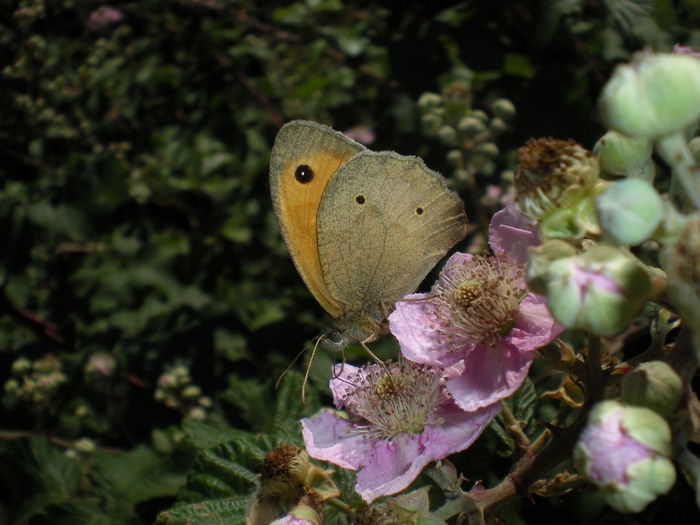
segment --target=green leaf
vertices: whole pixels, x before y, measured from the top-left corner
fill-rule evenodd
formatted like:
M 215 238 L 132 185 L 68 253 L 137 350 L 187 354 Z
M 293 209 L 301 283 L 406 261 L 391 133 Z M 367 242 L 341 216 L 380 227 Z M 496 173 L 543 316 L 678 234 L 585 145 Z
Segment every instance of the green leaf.
M 13 523 L 19 524 L 28 523 L 38 516 L 45 515 L 49 508 L 70 502 L 80 489 L 82 474 L 80 466 L 76 460 L 66 456 L 59 450 L 52 446 L 48 439 L 40 436 L 30 436 L 26 439 L 10 443 L 0 450 L 0 475 L 3 479 L 4 486 L 9 488 L 13 497 L 19 504 Z
M 132 509 L 135 504 L 155 498 L 167 496 L 174 496 L 185 483 L 185 473 L 174 465 L 167 457 L 161 457 L 146 446 L 140 446 L 124 454 L 114 454 L 98 449 L 93 456 L 93 466 L 92 475 L 101 492 L 120 506 Z
M 518 76 L 525 78 L 531 78 L 534 74 L 533 67 L 528 57 L 518 54 L 511 54 L 506 54 L 503 65 L 503 72 L 508 75 Z
M 516 420 L 525 424 L 522 428 L 528 438 L 532 439 L 538 430 L 538 426 L 534 418 L 538 402 L 538 397 L 533 384 L 529 378 L 526 378 L 522 385 L 511 397 L 504 400 L 503 403 L 511 412 Z M 515 442 L 507 430 L 507 425 L 502 414 L 499 414 L 492 422 L 489 427 L 492 432 L 497 436 L 497 453 L 504 457 L 510 457 L 515 451 Z

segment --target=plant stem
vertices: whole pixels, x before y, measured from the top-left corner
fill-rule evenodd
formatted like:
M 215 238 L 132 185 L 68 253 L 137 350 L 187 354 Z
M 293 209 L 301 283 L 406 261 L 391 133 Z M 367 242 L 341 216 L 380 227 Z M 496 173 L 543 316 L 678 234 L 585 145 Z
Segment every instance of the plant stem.
M 659 139 L 656 143 L 657 150 L 664 160 L 672 169 L 673 177 L 678 180 L 682 184 L 685 194 L 673 196 L 679 198 L 683 202 L 687 197 L 695 210 L 700 209 L 700 170 L 689 148 L 683 132 L 677 132 Z

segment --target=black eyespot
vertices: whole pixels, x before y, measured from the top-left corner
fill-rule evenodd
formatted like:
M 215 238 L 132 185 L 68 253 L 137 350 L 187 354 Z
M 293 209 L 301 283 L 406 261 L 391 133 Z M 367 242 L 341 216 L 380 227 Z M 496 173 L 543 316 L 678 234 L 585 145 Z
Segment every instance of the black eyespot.
M 303 164 L 305 165 L 300 165 L 296 168 L 295 173 L 295 177 L 298 182 L 302 184 L 306 184 L 310 182 L 314 177 L 314 173 L 310 166 Z
M 416 215 L 422 215 L 424 212 L 424 208 L 419 206 L 420 207 L 417 207 L 415 211 Z
M 355 200 L 357 204 L 361 205 L 365 204 L 366 200 L 365 196 L 361 194 L 355 197 Z

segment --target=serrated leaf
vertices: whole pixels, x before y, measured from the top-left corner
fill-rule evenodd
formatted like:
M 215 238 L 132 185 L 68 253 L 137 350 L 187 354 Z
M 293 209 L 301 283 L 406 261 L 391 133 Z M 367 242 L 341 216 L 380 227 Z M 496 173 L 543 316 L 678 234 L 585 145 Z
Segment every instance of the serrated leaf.
M 115 455 L 98 449 L 92 457 L 93 467 L 92 474 L 100 488 L 100 491 L 109 494 L 109 498 L 128 508 L 138 503 L 154 498 L 175 495 L 185 482 L 185 473 L 178 469 L 174 468 L 169 460 L 160 456 L 145 446 L 140 446 L 126 453 Z
M 522 385 L 511 397 L 504 400 L 503 402 L 517 420 L 525 424 L 522 427 L 528 438 L 532 439 L 537 431 L 537 425 L 534 419 L 535 412 L 537 407 L 538 399 L 533 383 L 529 378 L 526 378 Z M 497 448 L 497 453 L 504 457 L 510 457 L 515 451 L 515 442 L 508 432 L 506 423 L 502 414 L 499 414 L 492 422 L 489 427 L 498 439 Z

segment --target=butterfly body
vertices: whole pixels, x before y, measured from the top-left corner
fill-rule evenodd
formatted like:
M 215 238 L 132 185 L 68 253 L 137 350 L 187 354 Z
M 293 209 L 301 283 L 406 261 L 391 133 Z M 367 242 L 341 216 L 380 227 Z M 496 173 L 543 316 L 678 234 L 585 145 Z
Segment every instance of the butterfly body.
M 306 121 L 291 121 L 280 130 L 271 153 L 270 176 L 272 201 L 281 231 L 296 267 L 313 295 L 332 319 L 333 330 L 322 341 L 322 347 L 337 351 L 352 342 L 370 342 L 386 330 L 386 318 L 396 301 L 415 290 L 435 264 L 467 233 L 467 221 L 462 202 L 457 195 L 448 189 L 442 176 L 428 169 L 421 159 L 390 152 L 373 152 L 329 127 Z

